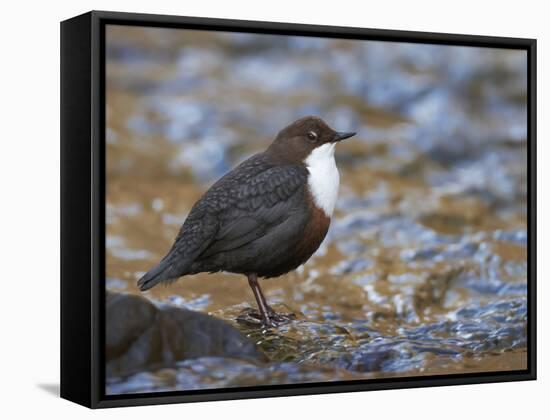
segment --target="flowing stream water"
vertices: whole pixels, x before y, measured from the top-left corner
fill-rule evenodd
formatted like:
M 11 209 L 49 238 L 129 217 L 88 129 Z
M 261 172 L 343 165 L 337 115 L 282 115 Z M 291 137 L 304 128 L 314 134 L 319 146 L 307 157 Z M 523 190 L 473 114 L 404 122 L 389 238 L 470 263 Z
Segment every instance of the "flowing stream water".
M 241 312 L 256 305 L 245 277 L 225 273 L 190 275 L 169 286 L 153 288 L 144 295 L 157 305 L 170 305 L 207 313 L 230 322 L 250 337 L 268 357 L 268 362 L 210 357 L 187 360 L 127 376 L 108 378 L 107 391 L 114 393 L 221 387 L 526 369 L 527 282 L 527 255 L 526 52 L 509 50 L 205 32 L 147 28 L 109 27 L 107 34 L 107 209 L 106 214 L 107 290 L 139 294 L 135 281 L 166 253 L 192 205 L 215 180 L 250 155 L 264 149 L 283 126 L 304 115 L 319 115 L 338 131 L 357 131 L 359 135 L 338 145 L 335 156 L 341 177 L 339 198 L 327 238 L 313 258 L 293 273 L 261 283 L 268 299 L 276 308 L 297 313 L 297 320 L 268 332 L 236 321 Z

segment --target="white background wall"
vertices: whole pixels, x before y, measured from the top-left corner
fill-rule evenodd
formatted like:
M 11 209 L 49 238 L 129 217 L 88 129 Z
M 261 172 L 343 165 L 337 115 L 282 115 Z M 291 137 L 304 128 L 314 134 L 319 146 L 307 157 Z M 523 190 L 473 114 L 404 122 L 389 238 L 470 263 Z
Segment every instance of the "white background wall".
M 544 1 L 474 1 L 466 0 L 364 1 L 356 0 L 318 1 L 277 0 L 251 1 L 239 0 L 151 1 L 88 0 L 75 2 L 4 2 L 2 7 L 0 100 L 3 106 L 0 127 L 0 177 L 2 198 L 0 208 L 0 283 L 2 287 L 0 343 L 0 416 L 5 419 L 41 417 L 82 419 L 91 418 L 194 418 L 251 419 L 260 420 L 293 418 L 390 418 L 455 419 L 482 418 L 496 420 L 548 415 L 549 381 L 548 319 L 550 304 L 544 302 L 548 296 L 547 280 L 549 276 L 548 242 L 550 198 L 544 191 L 545 182 L 550 178 L 550 165 L 544 161 L 548 156 L 549 115 L 548 90 L 550 27 Z M 103 410 L 93 412 L 53 396 L 59 380 L 59 21 L 92 9 L 155 13 L 395 29 L 538 38 L 538 66 L 539 246 L 538 294 L 539 310 L 539 381 L 531 382 L 299 397 Z

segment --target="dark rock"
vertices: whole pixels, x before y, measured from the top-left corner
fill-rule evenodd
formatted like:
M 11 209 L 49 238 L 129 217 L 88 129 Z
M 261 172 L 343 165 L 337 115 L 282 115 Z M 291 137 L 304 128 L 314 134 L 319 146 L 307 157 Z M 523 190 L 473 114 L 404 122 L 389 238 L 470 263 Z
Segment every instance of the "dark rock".
M 106 357 L 108 361 L 113 360 L 121 356 L 155 321 L 157 309 L 151 304 L 145 300 L 132 295 L 108 292 L 106 298 Z
M 106 360 L 108 377 L 128 375 L 141 370 L 171 366 L 183 360 L 201 357 L 237 357 L 242 359 L 265 360 L 265 357 L 245 335 L 226 322 L 203 313 L 172 307 L 158 308 L 146 299 L 135 295 L 108 292 L 106 299 Z

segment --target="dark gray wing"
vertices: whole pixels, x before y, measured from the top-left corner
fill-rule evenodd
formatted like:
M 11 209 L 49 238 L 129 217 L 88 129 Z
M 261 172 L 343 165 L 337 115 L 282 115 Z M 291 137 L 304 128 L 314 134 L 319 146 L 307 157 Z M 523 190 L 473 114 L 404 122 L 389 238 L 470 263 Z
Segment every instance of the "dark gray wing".
M 293 206 L 297 205 L 299 196 L 307 181 L 307 170 L 300 166 L 273 166 L 263 153 L 252 157 L 227 174 L 214 184 L 193 207 L 182 227 L 171 249 L 161 262 L 137 282 L 141 290 L 147 290 L 162 281 L 171 281 L 187 273 L 194 260 L 206 258 L 216 253 L 240 247 L 264 235 L 272 228 L 285 220 Z
M 271 230 L 285 221 L 291 215 L 292 210 L 303 204 L 303 190 L 307 182 L 307 170 L 301 166 L 275 166 L 261 173 L 235 188 L 234 195 L 224 199 L 226 206 L 218 215 L 219 228 L 209 246 L 199 255 L 197 259 L 205 259 L 217 253 L 229 251 L 243 246 L 262 237 Z

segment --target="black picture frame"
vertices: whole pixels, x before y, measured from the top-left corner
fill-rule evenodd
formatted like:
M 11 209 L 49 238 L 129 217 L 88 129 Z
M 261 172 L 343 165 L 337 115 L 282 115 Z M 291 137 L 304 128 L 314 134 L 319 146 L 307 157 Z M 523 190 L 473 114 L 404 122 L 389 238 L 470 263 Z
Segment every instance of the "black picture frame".
M 61 397 L 92 408 L 251 398 L 358 391 L 531 380 L 536 379 L 536 40 L 512 38 L 341 27 L 204 18 L 93 11 L 61 22 Z M 426 377 L 413 377 L 286 385 L 109 396 L 104 394 L 105 265 L 105 29 L 106 24 L 131 25 L 291 35 L 335 37 L 349 39 L 374 40 L 516 49 L 526 50 L 528 59 L 528 214 L 527 218 L 528 232 L 528 332 L 528 368 L 524 371 L 442 375 Z

